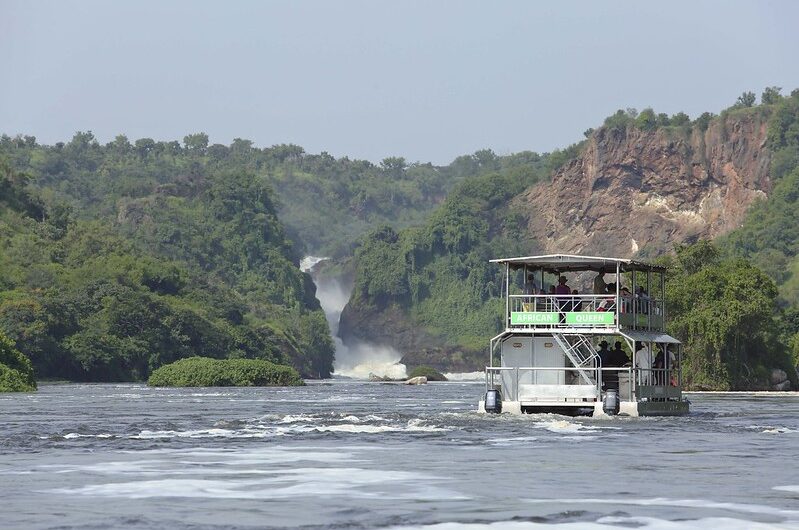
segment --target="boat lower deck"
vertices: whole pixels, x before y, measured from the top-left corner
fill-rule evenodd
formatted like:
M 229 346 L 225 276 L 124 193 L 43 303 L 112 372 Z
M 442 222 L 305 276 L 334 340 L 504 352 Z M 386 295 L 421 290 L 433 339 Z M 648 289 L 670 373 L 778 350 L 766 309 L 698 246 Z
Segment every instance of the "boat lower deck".
M 539 401 L 502 401 L 502 412 L 512 414 L 556 414 L 568 416 L 604 416 L 603 405 L 601 401 L 570 402 L 555 401 L 551 402 Z M 689 402 L 685 400 L 675 400 L 653 401 L 620 401 L 618 415 L 631 417 L 648 416 L 681 416 L 689 413 Z M 486 413 L 485 400 L 480 400 L 477 412 Z

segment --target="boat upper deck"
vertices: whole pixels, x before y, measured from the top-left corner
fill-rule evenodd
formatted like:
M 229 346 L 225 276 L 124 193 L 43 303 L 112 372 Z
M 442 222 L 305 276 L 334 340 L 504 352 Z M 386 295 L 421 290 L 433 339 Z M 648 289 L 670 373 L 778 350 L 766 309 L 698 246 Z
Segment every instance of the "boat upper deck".
M 652 331 L 661 332 L 665 330 L 665 267 L 627 259 L 558 254 L 551 255 L 496 259 L 490 262 L 505 265 L 505 331 L 535 332 L 551 330 L 601 334 L 616 333 L 626 330 Z

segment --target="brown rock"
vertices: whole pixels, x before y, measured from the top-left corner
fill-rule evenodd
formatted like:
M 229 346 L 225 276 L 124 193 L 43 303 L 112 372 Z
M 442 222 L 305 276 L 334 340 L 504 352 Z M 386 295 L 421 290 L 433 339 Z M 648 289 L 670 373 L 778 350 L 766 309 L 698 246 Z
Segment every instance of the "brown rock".
M 600 129 L 591 136 L 581 156 L 556 172 L 551 183 L 542 183 L 531 188 L 515 200 L 515 204 L 528 214 L 529 230 L 547 253 L 566 253 L 628 257 L 635 255 L 654 256 L 671 249 L 674 244 L 704 238 L 713 238 L 739 226 L 749 205 L 770 191 L 769 167 L 770 155 L 764 147 L 766 138 L 766 120 L 759 113 L 736 114 L 714 121 L 706 132 L 694 131 L 689 135 L 678 129 L 663 129 L 644 131 L 631 127 L 626 129 Z

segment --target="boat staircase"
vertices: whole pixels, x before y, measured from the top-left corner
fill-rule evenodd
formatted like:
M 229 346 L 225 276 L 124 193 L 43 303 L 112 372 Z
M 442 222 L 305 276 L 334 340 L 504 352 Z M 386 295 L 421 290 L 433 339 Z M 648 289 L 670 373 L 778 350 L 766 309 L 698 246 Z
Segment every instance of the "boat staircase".
M 598 353 L 586 336 L 579 334 L 572 334 L 552 333 L 553 337 L 568 358 L 573 364 L 582 380 L 587 384 L 592 385 L 596 384 L 594 368 L 600 365 L 599 357 Z

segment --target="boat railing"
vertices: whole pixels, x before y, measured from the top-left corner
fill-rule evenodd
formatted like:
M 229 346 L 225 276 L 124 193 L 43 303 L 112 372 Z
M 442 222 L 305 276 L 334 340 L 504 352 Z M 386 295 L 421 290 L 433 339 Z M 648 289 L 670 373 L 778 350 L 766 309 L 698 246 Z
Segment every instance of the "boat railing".
M 562 387 L 589 387 L 593 389 L 595 398 L 600 400 L 602 391 L 612 387 L 618 390 L 620 399 L 627 401 L 659 399 L 679 399 L 681 395 L 681 370 L 677 368 L 659 368 L 645 369 L 627 366 L 623 367 L 606 367 L 582 368 L 588 374 L 594 383 L 590 385 L 581 382 L 575 377 L 574 382 L 555 385 Z M 506 387 L 502 391 L 503 397 L 518 401 L 523 397 L 520 392 L 523 385 L 537 386 L 532 381 L 535 374 L 541 373 L 576 372 L 576 367 L 486 367 L 485 374 L 486 391 L 497 387 L 497 376 Z M 559 397 L 567 399 L 571 397 L 587 397 L 588 394 L 567 393 Z
M 556 329 L 582 327 L 604 327 L 609 328 L 624 327 L 632 329 L 662 330 L 664 323 L 664 305 L 662 300 L 654 299 L 640 299 L 632 296 L 598 295 L 558 295 L 547 294 L 543 295 L 508 295 L 506 307 L 506 327 L 516 329 Z

